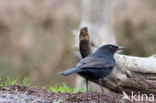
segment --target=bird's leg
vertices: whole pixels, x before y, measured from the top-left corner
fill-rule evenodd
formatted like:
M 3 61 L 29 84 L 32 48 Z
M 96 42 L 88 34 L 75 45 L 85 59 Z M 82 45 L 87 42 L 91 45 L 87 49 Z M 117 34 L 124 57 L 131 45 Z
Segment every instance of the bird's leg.
M 102 84 L 102 78 L 100 78 L 99 81 L 102 93 L 103 95 L 104 93 L 104 92 Z
M 88 93 L 88 78 L 86 78 L 86 90 Z
M 102 95 L 111 96 L 110 94 L 104 93 L 104 88 L 103 90 L 102 82 L 104 82 L 101 77 L 99 80 L 100 88 L 101 86 Z

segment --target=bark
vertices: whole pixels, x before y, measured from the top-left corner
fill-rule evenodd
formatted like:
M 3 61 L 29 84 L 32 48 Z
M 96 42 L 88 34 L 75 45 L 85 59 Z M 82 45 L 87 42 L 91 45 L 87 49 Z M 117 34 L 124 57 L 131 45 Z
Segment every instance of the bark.
M 123 91 L 127 93 L 131 93 L 131 91 L 138 93 L 152 93 L 156 94 L 156 57 L 155 55 L 148 57 L 140 57 L 128 56 L 119 54 L 115 54 L 116 65 L 112 73 L 107 77 L 103 79 L 103 84 L 102 82 L 103 87 L 104 87 L 114 92 L 120 93 L 124 92 Z M 85 51 L 90 51 L 94 52 L 93 49 L 91 49 L 91 45 L 87 45 L 85 44 L 90 42 L 89 37 L 87 37 L 89 38 L 82 41 L 80 38 L 79 48 L 80 46 L 81 48 L 80 54 L 83 55 L 85 54 L 86 56 L 90 54 L 92 52 L 87 52 Z M 99 84 L 98 81 L 91 81 L 98 84 Z M 89 49 L 91 50 L 87 50 L 88 49 Z M 86 54 L 87 53 L 89 54 Z
M 79 39 L 80 41 L 79 48 L 81 55 L 82 59 L 83 58 L 87 56 L 91 53 L 91 43 L 89 38 L 88 29 L 87 27 L 83 27 L 85 28 L 81 28 L 80 33 Z

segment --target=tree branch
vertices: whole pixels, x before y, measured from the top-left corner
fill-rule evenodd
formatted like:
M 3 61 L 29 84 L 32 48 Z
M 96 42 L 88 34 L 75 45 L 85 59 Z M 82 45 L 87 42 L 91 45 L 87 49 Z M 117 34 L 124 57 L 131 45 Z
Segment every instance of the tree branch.
M 86 27 L 82 28 L 81 27 L 79 38 L 80 42 L 79 43 L 79 47 L 80 53 L 82 57 L 83 58 L 87 56 L 92 52 L 91 49 L 91 45 L 88 32 L 88 28 Z

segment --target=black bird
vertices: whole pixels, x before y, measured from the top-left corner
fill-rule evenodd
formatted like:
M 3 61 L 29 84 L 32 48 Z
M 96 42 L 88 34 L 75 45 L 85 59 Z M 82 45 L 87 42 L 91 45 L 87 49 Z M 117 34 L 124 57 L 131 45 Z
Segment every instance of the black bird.
M 115 65 L 115 61 L 114 56 L 113 58 L 115 52 L 121 49 L 123 49 L 123 47 L 117 46 L 110 44 L 106 45 L 104 45 L 95 52 L 86 57 L 79 62 L 77 64 L 74 68 L 69 69 L 59 73 L 60 75 L 64 75 L 67 76 L 74 73 L 77 73 L 86 79 L 86 87 L 88 92 L 88 80 L 98 81 L 101 87 L 103 93 L 102 84 L 102 79 L 107 76 L 112 72 Z

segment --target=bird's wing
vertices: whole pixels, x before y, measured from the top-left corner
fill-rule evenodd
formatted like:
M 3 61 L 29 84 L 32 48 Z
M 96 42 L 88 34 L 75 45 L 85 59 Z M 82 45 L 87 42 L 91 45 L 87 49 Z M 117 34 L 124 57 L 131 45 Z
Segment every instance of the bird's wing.
M 95 68 L 93 67 L 99 68 L 112 67 L 114 67 L 115 64 L 114 61 L 111 61 L 104 58 L 102 59 L 97 58 L 93 57 L 89 57 L 82 59 L 77 65 L 77 67 L 82 68 L 86 68 L 90 67 L 93 68 L 91 67 Z

